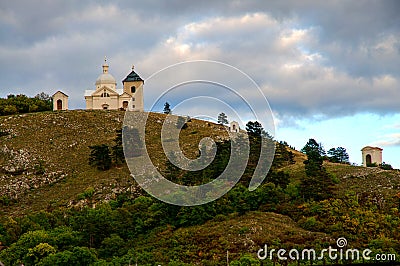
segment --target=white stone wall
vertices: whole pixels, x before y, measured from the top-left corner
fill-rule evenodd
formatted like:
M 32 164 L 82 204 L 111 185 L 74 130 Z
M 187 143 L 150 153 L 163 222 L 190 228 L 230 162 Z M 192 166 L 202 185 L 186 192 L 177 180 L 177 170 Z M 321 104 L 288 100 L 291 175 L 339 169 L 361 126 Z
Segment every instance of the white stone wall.
M 240 127 L 238 122 L 235 121 L 231 121 L 230 123 L 230 127 L 229 128 L 230 132 L 234 132 L 238 133 L 240 131 Z
M 124 85 L 124 92 L 128 93 L 132 95 L 132 100 L 129 105 L 129 110 L 134 111 L 144 111 L 143 91 L 143 82 L 141 81 L 133 81 L 129 82 L 125 82 Z M 132 93 L 130 89 L 133 86 L 137 87 L 135 93 Z
M 368 166 L 367 165 L 367 157 L 368 155 L 371 156 L 371 163 L 375 163 L 378 165 L 382 164 L 382 149 L 381 149 L 377 147 L 371 147 L 367 146 L 362 149 L 362 162 L 364 167 Z
M 53 111 L 57 111 L 58 110 L 58 106 L 57 103 L 60 99 L 62 103 L 62 107 L 61 110 L 68 110 L 68 96 L 63 93 L 59 91 L 55 93 L 52 98 L 53 100 Z

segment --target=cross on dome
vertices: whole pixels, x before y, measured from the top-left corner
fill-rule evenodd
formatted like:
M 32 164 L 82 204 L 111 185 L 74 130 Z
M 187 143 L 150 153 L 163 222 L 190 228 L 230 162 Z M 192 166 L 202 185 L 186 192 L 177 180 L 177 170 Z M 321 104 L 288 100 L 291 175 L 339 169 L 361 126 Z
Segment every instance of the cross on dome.
M 102 67 L 103 67 L 103 73 L 106 74 L 108 73 L 108 69 L 109 65 L 108 67 L 106 56 L 104 58 L 104 63 Z

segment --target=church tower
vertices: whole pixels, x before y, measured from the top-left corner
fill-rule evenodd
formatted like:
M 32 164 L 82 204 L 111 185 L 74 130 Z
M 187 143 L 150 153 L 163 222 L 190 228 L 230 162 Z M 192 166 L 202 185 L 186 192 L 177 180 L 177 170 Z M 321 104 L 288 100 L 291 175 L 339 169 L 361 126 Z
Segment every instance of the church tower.
M 123 83 L 123 89 L 124 93 L 131 95 L 132 97 L 131 103 L 128 109 L 134 111 L 143 111 L 144 109 L 143 96 L 143 87 L 144 81 L 134 70 L 134 66 L 132 66 L 132 70 L 128 76 L 122 81 Z

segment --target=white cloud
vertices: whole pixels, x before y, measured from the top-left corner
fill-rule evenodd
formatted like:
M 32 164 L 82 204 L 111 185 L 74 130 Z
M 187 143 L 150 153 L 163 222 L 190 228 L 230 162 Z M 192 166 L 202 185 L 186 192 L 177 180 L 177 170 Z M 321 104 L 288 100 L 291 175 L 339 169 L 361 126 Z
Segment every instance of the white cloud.
M 400 96 L 399 85 L 399 78 L 389 73 L 373 75 L 369 77 L 353 76 L 340 67 L 333 65 L 322 46 L 318 50 L 318 31 L 317 27 L 300 28 L 297 21 L 293 19 L 277 21 L 266 14 L 258 12 L 253 14 L 247 13 L 243 15 L 231 17 L 210 17 L 199 21 L 186 24 L 164 39 L 162 43 L 150 50 L 147 57 L 139 63 L 145 70 L 158 69 L 180 61 L 199 59 L 211 59 L 226 62 L 243 70 L 256 80 L 263 89 L 280 120 L 302 117 L 320 118 L 353 114 L 360 112 L 389 112 L 400 110 L 397 100 Z M 247 97 L 258 97 L 251 92 L 245 92 Z M 337 52 L 346 50 L 348 48 L 337 46 Z M 250 33 L 251 39 L 246 38 Z
M 372 145 L 377 146 L 387 147 L 396 146 L 400 146 L 400 133 L 391 133 L 393 134 L 389 134 L 382 136 L 381 140 L 375 141 L 377 142 L 372 143 Z

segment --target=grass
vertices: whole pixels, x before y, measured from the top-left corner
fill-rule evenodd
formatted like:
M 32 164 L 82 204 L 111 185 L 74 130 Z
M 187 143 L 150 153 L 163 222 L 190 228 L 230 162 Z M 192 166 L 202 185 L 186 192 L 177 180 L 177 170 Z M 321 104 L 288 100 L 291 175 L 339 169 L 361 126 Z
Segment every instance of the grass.
M 129 191 L 139 191 L 127 167 L 113 168 L 109 171 L 101 172 L 88 165 L 88 159 L 90 150 L 87 146 L 105 143 L 111 146 L 116 135 L 115 130 L 121 129 L 124 116 L 124 111 L 97 111 L 75 110 L 74 111 L 34 113 L 0 117 L 0 129 L 8 131 L 10 135 L 0 137 L 0 147 L 5 145 L 14 151 L 23 150 L 29 152 L 29 160 L 33 163 L 39 160 L 47 173 L 61 172 L 65 177 L 56 183 L 43 185 L 26 191 L 21 190 L 17 202 L 8 206 L 0 206 L 0 211 L 4 214 L 19 215 L 48 208 L 56 205 L 61 206 L 67 206 L 77 203 L 78 196 L 89 187 L 94 187 L 94 198 L 98 200 L 115 198 L 117 194 Z M 226 134 L 223 126 L 192 119 L 180 135 L 180 144 L 185 155 L 194 159 L 198 154 L 198 142 L 204 137 L 220 138 Z M 149 139 L 153 145 L 148 147 L 149 153 L 157 166 L 162 168 L 166 158 L 163 152 L 160 140 L 160 130 L 166 115 L 151 112 L 146 129 L 154 133 L 148 134 Z M 21 175 L 7 176 L 17 183 L 25 178 L 34 179 L 40 177 L 31 173 L 26 173 Z M 0 188 L 7 186 L 7 182 L 1 180 L 5 180 L 5 173 L 0 172 Z M 0 169 L 8 163 L 0 156 Z M 194 135 L 188 133 L 194 131 L 198 133 Z

